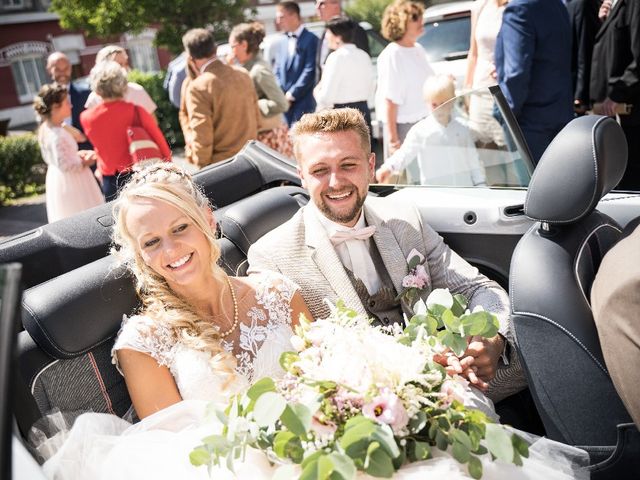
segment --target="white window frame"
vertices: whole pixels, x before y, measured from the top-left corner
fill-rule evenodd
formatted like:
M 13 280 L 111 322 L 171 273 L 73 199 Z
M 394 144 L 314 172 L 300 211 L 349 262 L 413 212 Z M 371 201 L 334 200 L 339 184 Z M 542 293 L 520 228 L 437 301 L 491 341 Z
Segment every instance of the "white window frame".
M 4 10 L 14 10 L 21 9 L 25 8 L 25 4 L 24 0 L 2 0 L 2 5 L 1 5 Z
M 153 42 L 157 31 L 153 29 L 146 29 L 138 35 L 129 34 L 125 34 L 125 42 L 129 55 L 130 65 L 135 69 L 146 72 L 158 72 L 160 67 L 157 49 Z
M 13 58 L 11 62 L 12 66 L 11 70 L 14 77 L 14 81 L 16 85 L 16 90 L 20 103 L 26 103 L 31 102 L 43 84 L 47 83 L 46 71 L 41 78 L 42 73 L 36 65 L 34 65 L 34 69 L 38 77 L 35 81 L 35 90 L 33 90 L 29 87 L 30 83 L 23 62 L 30 61 L 35 64 L 38 60 L 44 61 L 42 56 L 34 54 Z M 19 81 L 23 83 L 26 93 L 20 95 L 20 90 L 17 85 Z M 16 78 L 16 71 L 20 76 L 20 78 Z M 17 65 L 14 69 L 13 67 Z

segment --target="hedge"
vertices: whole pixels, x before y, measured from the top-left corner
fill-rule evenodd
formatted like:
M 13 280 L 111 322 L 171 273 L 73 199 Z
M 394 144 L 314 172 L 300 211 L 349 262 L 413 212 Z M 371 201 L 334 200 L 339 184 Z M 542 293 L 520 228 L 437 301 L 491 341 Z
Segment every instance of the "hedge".
M 171 148 L 184 146 L 184 138 L 179 124 L 178 111 L 169 100 L 167 92 L 163 89 L 163 84 L 166 72 L 148 73 L 134 70 L 129 73 L 129 80 L 139 84 L 146 90 L 158 107 L 155 113 L 160 127 L 164 134 Z
M 46 171 L 42 158 L 36 135 L 28 133 L 20 135 L 4 137 L 0 137 L 0 205 L 6 204 L 8 200 L 44 191 L 44 175 Z

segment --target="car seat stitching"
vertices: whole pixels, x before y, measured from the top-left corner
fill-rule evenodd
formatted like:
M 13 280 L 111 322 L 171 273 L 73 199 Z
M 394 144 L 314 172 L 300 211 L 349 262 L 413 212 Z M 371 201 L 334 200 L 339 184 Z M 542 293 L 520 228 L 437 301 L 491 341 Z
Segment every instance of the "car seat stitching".
M 612 228 L 621 234 L 621 230 L 612 225 L 606 224 L 604 225 L 600 225 L 591 232 L 589 234 L 583 241 L 574 262 L 574 274 L 580 290 L 585 301 L 589 306 L 590 303 L 586 296 L 580 277 L 578 271 L 579 262 L 582 255 L 584 249 L 588 243 L 589 239 L 599 230 L 603 228 Z M 598 239 L 597 235 L 595 239 Z
M 517 315 L 527 315 L 540 318 L 550 323 L 560 329 L 579 345 L 591 358 L 602 371 L 608 376 L 609 376 L 608 372 L 583 343 L 579 339 L 563 326 L 545 316 L 536 313 L 524 311 L 512 312 Z

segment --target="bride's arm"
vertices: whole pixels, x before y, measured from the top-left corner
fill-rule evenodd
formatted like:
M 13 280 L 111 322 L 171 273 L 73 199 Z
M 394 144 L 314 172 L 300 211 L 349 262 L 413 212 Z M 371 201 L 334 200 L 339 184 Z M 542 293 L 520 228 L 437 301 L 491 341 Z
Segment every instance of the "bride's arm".
M 160 366 L 154 358 L 147 354 L 130 349 L 121 349 L 117 351 L 118 363 L 123 372 L 128 391 L 137 414 L 140 419 L 150 415 L 181 401 L 182 400 L 174 379 L 168 368 L 164 366 Z
M 313 321 L 314 319 L 307 306 L 304 300 L 299 291 L 296 291 L 293 296 L 290 304 L 292 311 L 291 317 L 292 321 L 292 327 L 293 327 L 299 324 L 299 318 L 302 313 L 308 321 Z

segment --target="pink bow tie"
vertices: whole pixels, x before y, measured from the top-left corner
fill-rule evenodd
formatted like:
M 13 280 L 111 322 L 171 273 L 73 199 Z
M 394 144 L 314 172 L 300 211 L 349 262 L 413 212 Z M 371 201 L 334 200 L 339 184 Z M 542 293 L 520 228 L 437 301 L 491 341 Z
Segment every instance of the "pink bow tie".
M 330 239 L 333 245 L 336 246 L 348 240 L 365 240 L 369 238 L 375 233 L 376 227 L 374 226 L 369 226 L 363 228 L 337 231 L 331 235 Z

